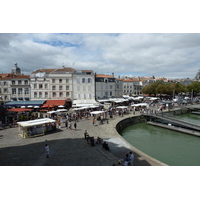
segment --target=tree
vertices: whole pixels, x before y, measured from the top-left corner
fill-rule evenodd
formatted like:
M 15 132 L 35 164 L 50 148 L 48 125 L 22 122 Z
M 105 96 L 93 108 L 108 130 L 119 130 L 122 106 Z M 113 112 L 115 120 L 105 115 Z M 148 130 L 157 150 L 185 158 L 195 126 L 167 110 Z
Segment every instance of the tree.
M 196 81 L 193 82 L 193 83 L 187 86 L 188 92 L 192 92 L 193 91 L 195 93 L 200 93 L 200 82 Z

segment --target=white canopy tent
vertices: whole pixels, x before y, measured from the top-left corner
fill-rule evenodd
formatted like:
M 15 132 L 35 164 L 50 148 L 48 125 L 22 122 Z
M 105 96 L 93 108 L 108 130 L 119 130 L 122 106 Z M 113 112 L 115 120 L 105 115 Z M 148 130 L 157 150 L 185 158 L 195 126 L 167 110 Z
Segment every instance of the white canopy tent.
M 127 109 L 129 107 L 127 106 L 119 106 L 115 108 L 122 109 Z
M 59 109 L 55 111 L 59 112 L 67 112 L 69 110 L 65 109 Z
M 46 113 L 49 113 L 47 114 L 57 113 L 57 111 L 50 111 Z
M 60 108 L 64 108 L 66 106 L 61 105 L 57 106 Z
M 19 135 L 23 137 L 23 138 L 34 137 L 38 136 L 43 135 L 48 131 L 54 130 L 55 124 L 56 121 L 52 119 L 48 118 L 44 118 L 40 119 L 26 121 L 18 122 L 17 123 L 19 126 Z M 45 126 L 46 125 L 48 126 Z
M 139 106 L 143 107 L 144 106 L 149 107 L 149 104 L 145 103 L 140 103 L 138 104 L 133 104 L 130 106 L 135 107 L 139 107 Z
M 94 111 L 90 112 L 90 114 L 94 114 L 95 115 L 103 113 L 105 113 L 105 111 Z

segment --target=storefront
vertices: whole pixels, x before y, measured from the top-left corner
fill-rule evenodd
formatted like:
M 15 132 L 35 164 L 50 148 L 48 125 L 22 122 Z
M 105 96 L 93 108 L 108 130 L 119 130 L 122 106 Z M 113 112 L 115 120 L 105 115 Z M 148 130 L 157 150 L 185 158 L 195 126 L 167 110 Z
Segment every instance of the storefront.
M 17 122 L 17 123 L 19 126 L 19 135 L 23 138 L 29 138 L 43 135 L 47 133 L 49 133 L 55 130 L 56 130 L 56 121 L 52 119 L 46 118 L 42 118 L 44 119 L 28 120 L 30 121 Z

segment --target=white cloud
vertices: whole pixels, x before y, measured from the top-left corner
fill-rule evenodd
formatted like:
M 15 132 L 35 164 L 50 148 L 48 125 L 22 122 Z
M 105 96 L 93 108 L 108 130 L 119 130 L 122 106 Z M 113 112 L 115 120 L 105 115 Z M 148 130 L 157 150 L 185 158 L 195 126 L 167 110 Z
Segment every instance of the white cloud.
M 132 33 L 124 34 L 55 34 L 41 33 L 27 34 L 0 34 L 0 69 L 2 74 L 10 71 L 15 61 L 16 61 L 24 73 L 31 73 L 34 69 L 61 67 L 63 64 L 69 67 L 73 67 L 73 62 L 76 69 L 91 69 L 98 73 L 113 72 L 117 74 L 124 73 L 136 75 L 140 75 L 166 77 L 187 77 L 194 78 L 194 77 L 200 66 L 200 61 L 199 57 L 200 53 L 200 34 L 150 34 L 146 33 L 142 34 L 130 34 Z

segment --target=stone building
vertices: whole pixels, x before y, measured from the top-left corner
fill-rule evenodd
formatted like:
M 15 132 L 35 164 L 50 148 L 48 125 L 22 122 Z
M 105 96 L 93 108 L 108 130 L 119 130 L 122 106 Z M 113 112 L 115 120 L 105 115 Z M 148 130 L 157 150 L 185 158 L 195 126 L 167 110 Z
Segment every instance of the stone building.
M 73 74 L 73 104 L 92 104 L 96 103 L 95 96 L 95 75 L 93 71 L 94 70 L 75 70 Z
M 196 75 L 194 79 L 194 81 L 196 81 L 200 82 L 200 68 Z
M 67 99 L 71 101 L 72 99 L 72 77 L 74 70 L 75 69 L 64 67 L 63 68 L 53 69 L 43 69 L 37 70 L 31 73 L 30 79 L 31 83 L 31 100 L 65 100 Z
M 110 75 L 100 74 L 96 74 L 95 78 L 96 90 L 96 98 L 98 99 L 105 98 L 109 98 L 117 96 L 115 94 L 115 79 L 114 77 Z
M 5 103 L 10 101 L 12 100 L 14 101 L 21 100 L 25 101 L 30 99 L 30 76 L 21 74 L 21 70 L 17 65 L 17 63 L 14 64 L 16 65 L 12 68 L 11 73 L 5 74 L 0 74 L 0 99 L 1 103 Z

